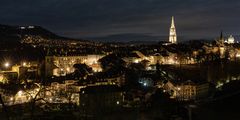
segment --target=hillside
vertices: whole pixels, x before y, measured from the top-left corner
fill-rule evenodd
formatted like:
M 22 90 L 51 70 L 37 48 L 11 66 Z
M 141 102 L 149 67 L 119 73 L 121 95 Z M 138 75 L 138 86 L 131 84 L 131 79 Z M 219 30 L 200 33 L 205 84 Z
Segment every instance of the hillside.
M 5 37 L 5 40 L 9 39 L 11 39 L 13 37 L 18 38 L 25 35 L 37 35 L 48 38 L 64 38 L 62 37 L 61 37 L 51 32 L 46 29 L 45 29 L 40 26 L 12 26 L 4 25 L 0 25 L 0 31 L 1 39 L 3 39 L 3 41 Z M 15 40 L 17 40 L 16 38 Z
M 86 40 L 73 39 L 60 36 L 59 36 L 40 26 L 16 26 L 0 25 L 0 63 L 6 59 L 10 59 L 15 61 L 19 60 L 26 59 L 39 60 L 44 59 L 45 56 L 50 54 L 53 55 L 57 55 L 74 54 L 72 53 L 80 54 L 95 53 L 95 48 L 100 45 L 101 45 L 101 43 L 93 42 Z

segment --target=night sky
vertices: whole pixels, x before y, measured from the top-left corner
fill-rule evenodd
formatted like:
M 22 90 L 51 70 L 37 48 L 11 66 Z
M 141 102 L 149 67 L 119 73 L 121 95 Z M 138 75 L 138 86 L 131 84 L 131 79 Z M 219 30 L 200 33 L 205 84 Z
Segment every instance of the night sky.
M 219 36 L 221 29 L 227 35 L 232 34 L 237 36 L 240 32 L 240 0 L 5 0 L 1 0 L 0 5 L 0 24 L 17 25 L 40 25 L 59 35 L 75 38 L 80 38 L 98 40 L 117 40 L 121 41 L 140 40 L 160 40 L 167 39 L 170 25 L 171 16 L 175 16 L 175 22 L 177 29 L 177 33 L 180 40 L 197 39 L 206 38 L 210 39 Z

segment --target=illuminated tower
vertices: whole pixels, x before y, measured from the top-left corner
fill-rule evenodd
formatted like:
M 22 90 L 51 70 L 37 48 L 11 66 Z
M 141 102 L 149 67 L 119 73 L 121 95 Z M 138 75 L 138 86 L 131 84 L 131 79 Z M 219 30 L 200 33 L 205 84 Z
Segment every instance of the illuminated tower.
M 219 49 L 220 54 L 220 58 L 224 58 L 225 56 L 225 50 L 226 50 L 224 46 L 225 46 L 224 43 L 224 37 L 222 31 L 221 32 L 220 37 L 218 41 Z
M 235 39 L 234 39 L 233 35 L 230 35 L 228 38 L 227 43 L 229 44 L 233 44 Z
M 171 28 L 170 26 L 169 39 L 170 44 L 171 43 L 175 43 L 176 45 L 177 41 L 177 37 L 176 30 L 174 22 L 174 18 L 172 15 Z

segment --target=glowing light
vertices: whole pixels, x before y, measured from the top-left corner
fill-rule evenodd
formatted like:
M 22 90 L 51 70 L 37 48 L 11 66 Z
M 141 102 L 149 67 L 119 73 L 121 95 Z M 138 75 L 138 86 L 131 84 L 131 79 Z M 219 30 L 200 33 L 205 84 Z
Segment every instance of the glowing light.
M 10 65 L 7 61 L 4 65 L 7 69 Z
M 175 61 L 171 58 L 168 60 L 169 64 L 174 64 Z
M 231 80 L 226 80 L 226 83 L 229 83 L 230 81 Z
M 153 69 L 149 66 L 148 65 L 147 70 L 151 70 Z
M 27 65 L 26 62 L 23 62 L 23 66 L 26 66 Z
M 181 89 L 182 88 L 178 87 L 177 90 L 180 91 Z
M 139 60 L 136 59 L 134 62 L 135 63 L 139 63 Z
M 225 83 L 219 82 L 218 82 L 216 86 L 216 88 L 221 88 L 224 84 Z
M 70 68 L 68 67 L 66 68 L 67 72 L 70 72 Z
M 145 83 L 143 83 L 144 86 L 148 86 L 147 85 L 146 81 Z
M 116 102 L 118 106 L 120 103 L 119 101 Z
M 18 93 L 19 96 L 22 96 L 23 92 L 21 89 Z
M 40 89 L 38 88 L 36 89 L 37 93 Z
M 240 57 L 240 54 L 236 54 L 236 57 Z

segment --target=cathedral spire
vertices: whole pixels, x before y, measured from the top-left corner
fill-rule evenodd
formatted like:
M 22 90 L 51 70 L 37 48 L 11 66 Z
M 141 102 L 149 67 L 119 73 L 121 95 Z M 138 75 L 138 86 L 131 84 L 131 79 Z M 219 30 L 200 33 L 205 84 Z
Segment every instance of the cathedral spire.
M 220 34 L 219 42 L 221 46 L 224 44 L 224 38 L 222 30 Z
M 176 30 L 174 22 L 174 16 L 172 16 L 171 24 L 170 28 L 169 37 L 169 42 L 172 43 L 177 43 L 177 37 Z
M 172 16 L 171 24 L 171 28 L 175 28 L 174 20 L 174 16 Z
M 221 30 L 220 39 L 221 40 L 225 39 L 223 37 L 223 32 Z

